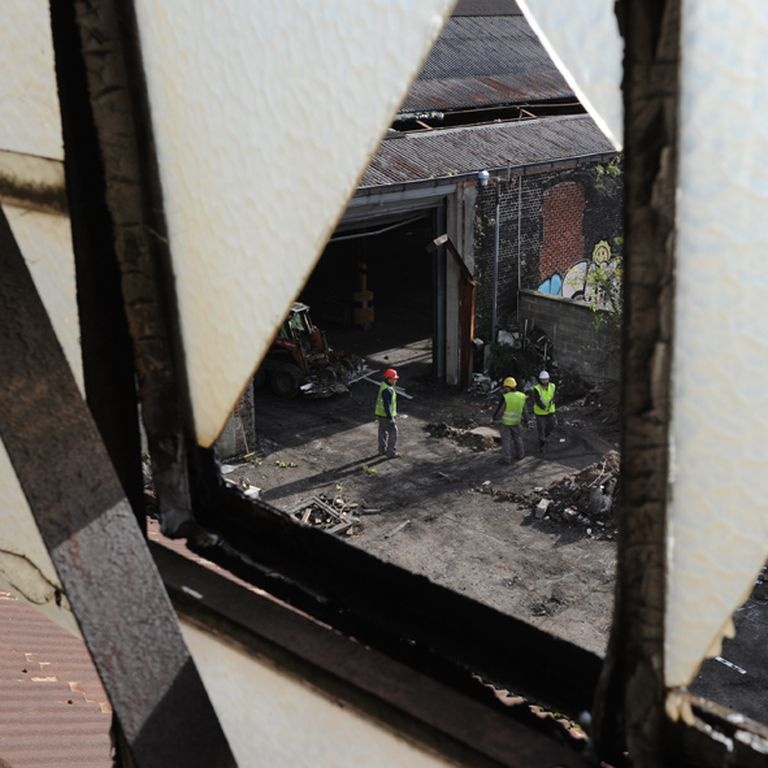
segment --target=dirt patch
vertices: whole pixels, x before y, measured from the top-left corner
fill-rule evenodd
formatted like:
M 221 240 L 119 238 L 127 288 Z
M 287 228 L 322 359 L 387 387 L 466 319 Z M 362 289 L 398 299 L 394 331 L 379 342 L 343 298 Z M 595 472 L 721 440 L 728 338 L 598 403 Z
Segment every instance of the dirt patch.
M 553 519 L 535 520 L 526 497 L 539 487 L 547 489 L 598 462 L 612 448 L 617 436 L 594 430 L 584 406 L 569 405 L 568 419 L 580 422 L 578 427 L 560 423 L 545 454 L 539 454 L 535 428 L 522 430 L 528 456 L 511 466 L 503 463 L 496 430 L 490 423 L 499 397 L 490 393 L 466 392 L 409 378 L 407 371 L 400 371 L 402 385 L 414 398 L 399 400 L 400 458 L 390 460 L 377 456 L 377 424 L 373 414 L 376 389 L 363 381 L 353 387 L 349 395 L 335 399 L 280 401 L 265 393 L 254 398 L 258 430 L 278 447 L 260 460 L 237 468 L 228 476 L 237 481 L 243 476 L 262 489 L 262 499 L 287 512 L 316 495 L 329 502 L 338 496 L 361 505 L 351 513 L 362 520 L 364 528 L 350 537 L 349 543 L 452 589 L 601 654 L 604 650 L 612 611 L 615 565 L 615 542 L 586 536 L 582 528 Z M 307 523 L 322 518 L 311 512 Z
M 465 426 L 454 426 L 444 423 L 428 424 L 423 428 L 432 438 L 446 438 L 457 444 L 477 452 L 493 449 L 501 442 L 498 430 L 491 427 L 480 426 L 471 421 Z

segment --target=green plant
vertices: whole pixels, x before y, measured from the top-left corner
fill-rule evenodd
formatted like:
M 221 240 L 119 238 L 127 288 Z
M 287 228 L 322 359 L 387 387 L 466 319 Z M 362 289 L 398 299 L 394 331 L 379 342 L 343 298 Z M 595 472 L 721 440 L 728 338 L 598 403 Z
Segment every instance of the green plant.
M 601 263 L 594 263 L 588 271 L 585 280 L 585 296 L 594 314 L 594 324 L 596 330 L 608 325 L 618 330 L 621 325 L 623 310 L 623 255 L 616 255 L 609 262 Z

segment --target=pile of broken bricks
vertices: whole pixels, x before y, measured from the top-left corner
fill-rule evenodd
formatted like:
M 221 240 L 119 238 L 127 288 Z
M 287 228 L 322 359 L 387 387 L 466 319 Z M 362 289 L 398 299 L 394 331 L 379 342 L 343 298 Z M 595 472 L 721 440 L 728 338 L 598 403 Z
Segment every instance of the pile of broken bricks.
M 533 516 L 537 520 L 556 520 L 572 526 L 582 526 L 587 536 L 612 539 L 616 536 L 615 503 L 619 479 L 620 457 L 617 451 L 613 450 L 606 453 L 601 460 L 556 482 L 546 489 L 538 487 L 518 500 L 531 507 Z

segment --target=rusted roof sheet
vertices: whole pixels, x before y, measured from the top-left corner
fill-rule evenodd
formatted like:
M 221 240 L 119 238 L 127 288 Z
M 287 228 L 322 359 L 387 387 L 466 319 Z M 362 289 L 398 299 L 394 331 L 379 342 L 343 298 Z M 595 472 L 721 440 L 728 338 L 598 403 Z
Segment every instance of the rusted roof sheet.
M 84 644 L 8 591 L 0 591 L 0 758 L 15 768 L 53 768 L 64 765 L 82 768 L 108 768 L 112 765 L 110 740 L 111 710 L 107 697 Z
M 588 114 L 454 128 L 408 134 L 383 140 L 363 177 L 359 187 L 375 187 L 468 174 L 484 169 L 527 166 L 547 162 L 563 161 L 581 156 L 614 153 L 614 149 Z
M 496 106 L 561 99 L 575 99 L 575 96 L 522 15 L 454 17 L 449 19 L 417 79 L 411 88 L 401 108 L 400 112 L 441 111 Z

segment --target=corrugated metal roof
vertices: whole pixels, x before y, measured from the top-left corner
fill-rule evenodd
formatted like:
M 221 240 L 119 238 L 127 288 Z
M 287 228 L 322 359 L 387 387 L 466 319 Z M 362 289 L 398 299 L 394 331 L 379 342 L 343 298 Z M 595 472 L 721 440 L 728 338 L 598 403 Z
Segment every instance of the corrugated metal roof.
M 65 765 L 81 768 L 108 768 L 112 765 L 110 740 L 111 710 L 108 699 L 84 644 L 9 592 L 0 590 L 0 758 L 15 768 L 52 768 Z
M 458 0 L 457 4 L 452 14 L 454 16 L 478 16 L 487 15 L 506 16 L 522 13 L 515 0 Z
M 570 98 L 576 98 L 522 15 L 451 17 L 401 107 L 401 112 L 440 111 Z
M 589 115 L 576 115 L 437 130 L 420 133 L 411 133 L 383 140 L 362 179 L 360 187 L 375 187 L 466 174 L 485 169 L 523 166 L 572 159 L 580 156 L 616 152 Z

